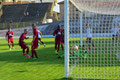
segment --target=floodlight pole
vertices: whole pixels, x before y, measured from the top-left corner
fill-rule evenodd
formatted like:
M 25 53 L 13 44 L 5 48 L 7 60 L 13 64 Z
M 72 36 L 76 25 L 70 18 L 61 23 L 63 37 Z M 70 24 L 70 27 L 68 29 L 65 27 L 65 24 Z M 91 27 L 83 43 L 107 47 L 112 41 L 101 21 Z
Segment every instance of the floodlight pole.
M 64 0 L 64 13 L 65 11 L 64 16 L 64 22 L 65 26 L 64 24 L 65 36 L 65 47 L 64 51 L 65 55 L 65 60 L 64 58 L 65 62 L 65 65 L 64 63 L 65 67 L 65 78 L 68 78 L 69 76 L 69 0 Z
M 83 14 L 84 13 L 80 12 L 80 42 L 81 48 L 83 44 L 82 40 L 83 42 L 82 37 L 83 33 L 82 35 L 82 29 L 83 23 L 82 25 L 83 21 L 82 23 L 83 15 Z

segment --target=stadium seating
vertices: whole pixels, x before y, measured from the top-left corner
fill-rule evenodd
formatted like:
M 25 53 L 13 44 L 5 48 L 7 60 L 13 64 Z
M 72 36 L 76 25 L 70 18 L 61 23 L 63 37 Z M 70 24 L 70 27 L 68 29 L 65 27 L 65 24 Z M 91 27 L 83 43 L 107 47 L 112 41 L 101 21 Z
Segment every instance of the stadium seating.
M 19 22 L 34 21 L 42 21 L 42 18 L 43 20 L 45 16 L 45 12 L 46 14 L 49 10 L 52 4 L 53 3 L 32 3 L 28 4 L 20 4 L 8 5 L 4 5 L 3 8 L 3 14 L 1 18 L 0 17 L 0 21 L 1 23 L 6 22 Z M 29 12 L 29 15 L 28 16 L 24 16 L 25 11 L 26 12 Z M 39 16 L 37 16 L 38 14 L 39 12 Z

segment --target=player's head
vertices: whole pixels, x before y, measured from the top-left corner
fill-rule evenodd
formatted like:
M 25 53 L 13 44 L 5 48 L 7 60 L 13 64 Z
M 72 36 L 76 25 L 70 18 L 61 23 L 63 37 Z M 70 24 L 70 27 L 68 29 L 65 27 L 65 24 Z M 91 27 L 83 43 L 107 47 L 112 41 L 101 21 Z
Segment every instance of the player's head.
M 61 25 L 61 29 L 64 29 L 64 25 Z
M 57 29 L 60 29 L 60 26 L 58 24 Z
M 26 29 L 24 29 L 24 33 L 27 34 L 28 32 L 28 30 Z
M 11 27 L 10 28 L 9 26 L 8 31 L 11 31 Z
M 34 22 L 32 25 L 32 29 L 35 29 L 36 25 Z
M 89 24 L 85 24 L 85 27 L 88 28 L 89 28 Z

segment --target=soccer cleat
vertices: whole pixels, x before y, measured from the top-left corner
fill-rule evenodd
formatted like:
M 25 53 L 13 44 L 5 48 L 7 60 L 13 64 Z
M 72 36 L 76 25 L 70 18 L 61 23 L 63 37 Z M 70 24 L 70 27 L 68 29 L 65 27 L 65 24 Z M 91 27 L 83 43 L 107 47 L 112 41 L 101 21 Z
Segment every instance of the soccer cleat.
M 46 47 L 46 44 L 44 44 L 44 47 Z
M 27 54 L 26 57 L 31 57 L 31 56 Z
M 28 53 L 24 53 L 23 56 L 24 56 Z
M 14 47 L 11 48 L 16 49 Z
M 11 48 L 8 49 L 11 51 Z
M 62 58 L 60 57 L 62 56 L 58 56 L 58 59 Z

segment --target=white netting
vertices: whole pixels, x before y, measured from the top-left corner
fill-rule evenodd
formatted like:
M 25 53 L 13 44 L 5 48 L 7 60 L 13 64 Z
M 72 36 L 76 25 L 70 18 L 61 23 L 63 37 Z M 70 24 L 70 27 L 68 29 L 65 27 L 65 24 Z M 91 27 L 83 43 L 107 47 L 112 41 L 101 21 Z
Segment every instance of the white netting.
M 71 1 L 69 5 L 69 48 L 70 46 L 69 51 L 70 55 L 69 56 L 69 63 L 70 77 L 77 79 L 87 79 L 85 80 L 94 79 L 112 79 L 110 80 L 120 79 L 120 35 L 120 0 L 69 0 Z M 75 45 L 76 45 L 79 47 L 78 51 L 75 51 L 71 48 Z
M 115 15 L 119 15 L 120 13 L 120 0 L 71 0 L 72 3 L 74 3 L 74 5 L 78 7 L 81 11 L 87 11 L 95 13 L 104 14 Z

